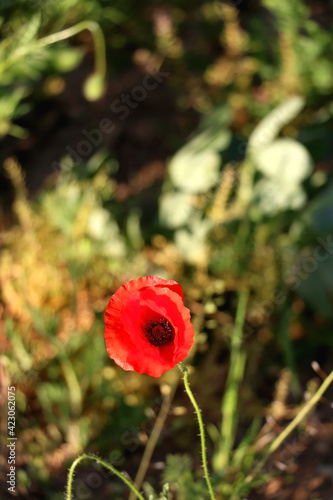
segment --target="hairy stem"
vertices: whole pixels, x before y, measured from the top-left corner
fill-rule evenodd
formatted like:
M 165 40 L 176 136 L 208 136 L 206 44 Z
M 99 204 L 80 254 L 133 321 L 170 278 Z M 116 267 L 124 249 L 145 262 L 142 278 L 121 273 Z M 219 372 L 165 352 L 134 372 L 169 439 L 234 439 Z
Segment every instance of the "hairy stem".
M 76 459 L 73 463 L 70 469 L 68 478 L 67 489 L 67 493 L 66 500 L 72 500 L 72 485 L 74 473 L 76 467 L 82 460 L 87 459 L 91 459 L 96 461 L 112 472 L 118 477 L 135 493 L 136 497 L 141 500 L 145 500 L 144 498 L 134 485 L 120 472 L 115 468 L 111 465 L 100 458 L 92 454 L 83 454 Z
M 215 500 L 215 497 L 210 478 L 207 463 L 206 448 L 205 437 L 204 426 L 202 418 L 201 411 L 197 403 L 189 385 L 188 378 L 188 370 L 183 364 L 179 363 L 178 365 L 180 369 L 184 374 L 184 383 L 185 389 L 194 408 L 197 415 L 199 426 L 201 443 L 202 457 L 202 464 L 203 466 L 205 479 L 207 484 L 211 499 L 211 500 Z

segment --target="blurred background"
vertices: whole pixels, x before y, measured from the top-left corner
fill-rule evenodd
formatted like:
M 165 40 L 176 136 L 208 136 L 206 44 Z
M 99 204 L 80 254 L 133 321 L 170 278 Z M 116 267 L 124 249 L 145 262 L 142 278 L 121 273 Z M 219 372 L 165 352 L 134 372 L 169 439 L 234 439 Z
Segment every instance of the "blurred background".
M 333 122 L 332 1 L 242 0 L 187 3 L 181 0 L 148 2 L 92 0 L 2 0 L 0 7 L 0 231 L 0 370 L 2 455 L 0 459 L 1 499 L 12 498 L 7 490 L 6 421 L 7 386 L 16 386 L 16 494 L 17 498 L 63 500 L 68 467 L 82 451 L 98 454 L 134 478 L 159 411 L 165 420 L 146 477 L 146 492 L 154 496 L 166 481 L 170 486 L 169 498 L 184 500 L 207 498 L 202 482 L 197 424 L 175 368 L 158 379 L 121 370 L 107 356 L 104 341 L 104 312 L 110 297 L 123 282 L 148 274 L 180 282 L 196 329 L 196 344 L 189 361 L 193 366 L 191 382 L 207 423 L 208 453 L 219 498 L 246 498 L 233 491 L 242 482 L 265 445 L 278 435 L 332 369 L 333 237 Z M 333 455 L 332 389 L 291 438 L 271 457 L 264 474 L 242 494 L 253 500 L 332 500 Z M 93 464 L 84 463 L 78 468 L 73 492 L 76 499 L 127 498 L 128 492 L 118 480 Z M 233 342 L 236 311 L 243 290 L 247 290 L 241 348 Z M 229 436 L 229 450 L 220 450 L 221 434 Z M 315 372 L 310 364 L 315 360 L 322 369 Z M 223 394 L 232 395 L 230 406 Z

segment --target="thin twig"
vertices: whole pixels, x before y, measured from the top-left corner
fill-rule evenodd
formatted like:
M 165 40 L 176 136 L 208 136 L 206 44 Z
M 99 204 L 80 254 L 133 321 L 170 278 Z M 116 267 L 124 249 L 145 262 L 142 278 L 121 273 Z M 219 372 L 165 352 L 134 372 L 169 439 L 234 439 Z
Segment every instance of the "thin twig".
M 134 482 L 137 488 L 140 489 L 142 485 L 154 451 L 159 437 L 163 428 L 166 419 L 178 384 L 178 377 L 176 381 L 172 386 L 169 394 L 165 395 L 159 412 L 150 436 L 144 451 L 137 474 L 135 478 Z M 135 500 L 135 494 L 132 490 L 130 494 L 128 500 Z

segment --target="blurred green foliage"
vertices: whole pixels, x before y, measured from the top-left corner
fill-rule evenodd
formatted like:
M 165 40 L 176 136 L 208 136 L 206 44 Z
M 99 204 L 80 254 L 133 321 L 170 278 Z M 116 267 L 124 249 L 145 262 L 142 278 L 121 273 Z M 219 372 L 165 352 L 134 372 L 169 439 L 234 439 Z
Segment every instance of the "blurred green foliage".
M 64 466 L 84 449 L 96 450 L 120 467 L 135 469 L 159 408 L 160 386 L 176 384 L 172 371 L 159 381 L 122 371 L 109 362 L 103 339 L 103 314 L 110 296 L 124 281 L 152 273 L 181 283 L 197 332 L 193 380 L 208 426 L 216 490 L 226 498 L 238 498 L 269 478 L 264 474 L 242 490 L 242 484 L 265 446 L 261 444 L 273 430 L 256 417 L 267 414 L 281 422 L 290 415 L 286 399 L 291 396 L 297 412 L 301 371 L 318 355 L 325 362 L 333 344 L 331 331 L 333 286 L 332 259 L 333 206 L 331 164 L 333 66 L 330 51 L 333 41 L 331 17 L 317 19 L 314 2 L 266 0 L 235 6 L 230 2 L 198 2 L 190 9 L 180 0 L 165 4 L 150 3 L 62 0 L 1 2 L 0 10 L 0 137 L 29 138 L 29 130 L 21 126 L 19 118 L 36 109 L 43 96 L 45 82 L 55 78 L 61 93 L 63 74 L 77 67 L 92 48 L 92 40 L 81 35 L 41 47 L 40 40 L 84 21 L 97 22 L 104 32 L 109 76 L 114 79 L 134 64 L 140 70 L 161 67 L 170 73 L 167 85 L 173 92 L 178 118 L 191 110 L 199 123 L 184 142 L 173 129 L 165 140 L 175 152 L 168 162 L 159 198 L 157 213 L 144 208 L 145 191 L 123 202 L 115 197 L 118 164 L 113 151 L 98 147 L 91 158 L 78 164 L 68 157 L 33 200 L 28 199 L 21 166 L 11 157 L 4 160 L 4 172 L 13 184 L 15 224 L 1 234 L 0 283 L 2 349 L 1 363 L 8 385 L 17 384 L 17 419 L 22 465 L 17 480 L 22 496 L 38 488 L 48 498 L 56 500 L 64 483 Z M 196 431 L 190 412 L 179 417 L 169 415 L 172 453 L 165 459 L 166 437 L 161 435 L 164 489 L 161 497 L 156 471 L 149 471 L 146 492 L 152 498 L 202 499 L 206 495 L 192 441 Z M 222 395 L 226 387 L 229 358 L 233 359 L 235 385 L 227 393 L 233 400 L 230 418 L 232 449 L 227 452 L 223 469 L 219 464 L 221 424 Z M 236 350 L 232 342 L 239 290 L 250 291 L 241 340 Z M 112 479 L 100 495 L 124 494 Z M 94 73 L 87 90 L 96 98 L 101 81 Z M 187 406 L 181 394 L 176 400 Z

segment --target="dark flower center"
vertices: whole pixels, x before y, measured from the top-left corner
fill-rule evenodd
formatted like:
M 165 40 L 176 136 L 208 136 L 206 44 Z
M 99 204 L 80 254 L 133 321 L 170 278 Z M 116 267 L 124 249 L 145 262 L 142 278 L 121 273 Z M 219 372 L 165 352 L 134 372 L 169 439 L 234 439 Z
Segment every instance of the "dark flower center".
M 146 324 L 145 329 L 145 336 L 149 343 L 155 346 L 165 345 L 173 341 L 174 337 L 174 329 L 167 319 L 163 318 L 158 318 L 160 319 L 150 321 Z

